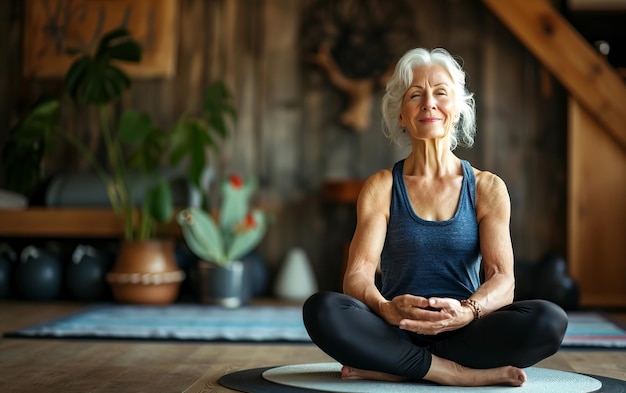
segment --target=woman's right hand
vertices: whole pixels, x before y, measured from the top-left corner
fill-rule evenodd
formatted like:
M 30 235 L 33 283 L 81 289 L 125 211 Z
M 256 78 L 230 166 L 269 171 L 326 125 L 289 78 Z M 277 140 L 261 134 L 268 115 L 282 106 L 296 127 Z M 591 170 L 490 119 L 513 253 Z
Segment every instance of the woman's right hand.
M 428 306 L 428 300 L 423 297 L 406 294 L 394 297 L 391 301 L 387 301 L 382 304 L 380 309 L 381 311 L 381 316 L 390 324 L 398 326 L 401 320 L 406 319 L 418 319 L 418 311 Z
M 406 294 L 394 297 L 393 299 L 382 304 L 380 308 L 381 316 L 390 324 L 398 326 L 402 320 L 420 321 L 427 322 L 435 322 L 445 320 L 451 317 L 448 314 L 439 310 L 433 310 L 429 304 L 429 299 L 419 296 Z

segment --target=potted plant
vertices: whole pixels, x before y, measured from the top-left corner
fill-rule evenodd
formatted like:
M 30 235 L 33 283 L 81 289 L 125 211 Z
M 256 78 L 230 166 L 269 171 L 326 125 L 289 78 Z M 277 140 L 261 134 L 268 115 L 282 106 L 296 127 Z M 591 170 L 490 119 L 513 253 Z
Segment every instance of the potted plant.
M 185 241 L 192 253 L 199 258 L 200 284 L 202 301 L 214 303 L 227 307 L 237 307 L 246 303 L 250 298 L 250 283 L 246 281 L 247 276 L 241 259 L 259 244 L 266 232 L 267 226 L 267 214 L 259 208 L 250 208 L 249 200 L 256 188 L 256 183 L 253 179 L 246 182 L 238 175 L 233 175 L 221 184 L 221 206 L 218 212 L 211 213 L 198 207 L 190 207 L 178 213 L 177 221 L 181 227 Z
M 166 303 L 174 300 L 184 275 L 175 262 L 172 241 L 157 239 L 157 225 L 171 221 L 174 213 L 172 192 L 169 180 L 164 174 L 163 167 L 186 164 L 185 175 L 194 186 L 199 187 L 203 170 L 207 165 L 206 153 L 208 148 L 216 148 L 218 139 L 227 137 L 227 119 L 236 116 L 229 91 L 219 80 L 207 88 L 202 115 L 184 114 L 171 130 L 165 131 L 154 125 L 152 119 L 148 114 L 129 109 L 120 112 L 118 103 L 132 84 L 130 79 L 118 65 L 119 62 L 139 62 L 141 58 L 141 47 L 125 29 L 116 29 L 102 36 L 94 53 L 82 53 L 71 65 L 63 83 L 70 100 L 53 99 L 36 106 L 30 114 L 11 132 L 13 146 L 21 147 L 22 154 L 30 148 L 35 152 L 31 173 L 40 174 L 43 164 L 42 155 L 52 136 L 61 135 L 75 147 L 103 182 L 112 208 L 124 221 L 124 236 L 114 269 L 107 276 L 117 300 L 140 303 Z M 83 140 L 61 126 L 60 113 L 67 100 L 74 112 L 94 116 L 90 119 L 96 124 L 104 146 L 103 159 L 89 148 Z M 153 260 L 142 267 L 136 265 L 145 256 Z M 136 297 L 137 293 L 147 291 L 149 295 Z M 15 165 L 20 155 L 15 153 Z

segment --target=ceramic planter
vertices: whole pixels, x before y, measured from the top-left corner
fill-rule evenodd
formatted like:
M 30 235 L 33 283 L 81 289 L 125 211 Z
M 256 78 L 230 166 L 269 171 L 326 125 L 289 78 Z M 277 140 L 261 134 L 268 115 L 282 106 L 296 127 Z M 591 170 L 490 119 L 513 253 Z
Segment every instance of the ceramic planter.
M 121 243 L 120 248 L 113 270 L 107 274 L 107 281 L 111 286 L 112 293 L 116 301 L 125 303 L 144 304 L 168 304 L 174 302 L 177 298 L 181 284 L 185 276 L 184 272 L 178 268 L 175 258 L 173 241 L 165 240 L 153 240 L 140 242 L 125 241 Z
M 252 290 L 249 275 L 249 269 L 246 269 L 246 264 L 240 261 L 234 261 L 224 267 L 216 264 L 205 261 L 200 261 L 198 265 L 199 271 L 199 282 L 200 294 L 202 303 L 216 304 L 223 307 L 234 308 L 247 304 L 250 300 L 252 295 Z

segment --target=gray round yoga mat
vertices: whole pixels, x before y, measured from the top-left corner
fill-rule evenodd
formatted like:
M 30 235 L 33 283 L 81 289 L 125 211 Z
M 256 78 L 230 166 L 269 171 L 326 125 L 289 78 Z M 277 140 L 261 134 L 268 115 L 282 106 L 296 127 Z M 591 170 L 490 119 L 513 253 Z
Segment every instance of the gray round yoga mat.
M 288 392 L 299 393 L 329 392 L 362 393 L 372 392 L 381 393 L 389 391 L 395 393 L 409 392 L 414 393 L 431 392 L 435 393 L 440 392 L 512 392 L 510 387 L 491 386 L 487 387 L 460 387 L 441 386 L 425 382 L 412 382 L 396 383 L 372 381 L 344 381 L 340 379 L 339 372 L 341 366 L 336 363 L 315 363 L 307 364 L 259 368 L 235 372 L 222 376 L 219 381 L 225 387 L 249 393 L 284 393 Z M 514 388 L 515 392 L 551 393 L 562 392 L 595 392 L 618 393 L 626 392 L 626 381 L 606 377 L 573 373 L 555 370 L 532 367 L 525 369 L 529 379 L 521 388 Z

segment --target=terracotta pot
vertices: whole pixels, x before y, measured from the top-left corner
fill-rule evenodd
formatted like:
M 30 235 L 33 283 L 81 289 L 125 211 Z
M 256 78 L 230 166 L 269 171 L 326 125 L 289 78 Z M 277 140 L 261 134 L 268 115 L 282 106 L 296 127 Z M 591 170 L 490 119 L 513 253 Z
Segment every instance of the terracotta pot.
M 112 271 L 107 274 L 107 281 L 111 286 L 114 297 L 118 302 L 140 304 L 168 304 L 174 302 L 177 298 L 181 283 L 184 279 L 184 272 L 178 268 L 175 259 L 173 240 L 151 240 L 142 242 L 126 241 L 122 242 Z

